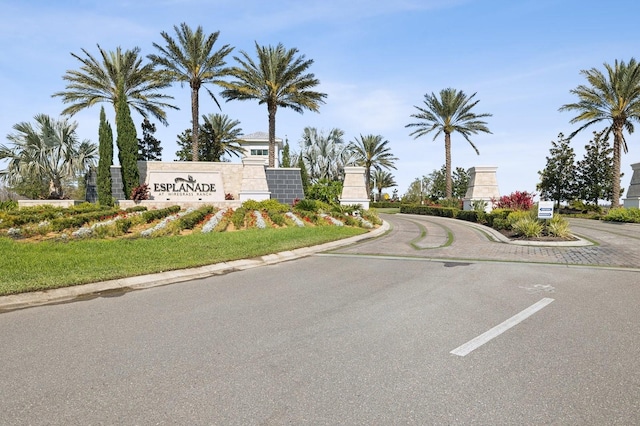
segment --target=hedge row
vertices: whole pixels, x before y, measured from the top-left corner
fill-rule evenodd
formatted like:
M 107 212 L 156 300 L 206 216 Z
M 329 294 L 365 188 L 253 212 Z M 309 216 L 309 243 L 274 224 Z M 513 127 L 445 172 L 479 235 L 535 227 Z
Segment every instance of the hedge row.
M 509 215 L 514 210 L 510 209 L 494 209 L 491 213 L 487 213 L 480 211 L 468 211 L 450 207 L 423 206 L 421 205 L 400 205 L 400 213 L 426 215 L 454 218 L 471 222 L 486 224 L 488 226 L 500 228 Z

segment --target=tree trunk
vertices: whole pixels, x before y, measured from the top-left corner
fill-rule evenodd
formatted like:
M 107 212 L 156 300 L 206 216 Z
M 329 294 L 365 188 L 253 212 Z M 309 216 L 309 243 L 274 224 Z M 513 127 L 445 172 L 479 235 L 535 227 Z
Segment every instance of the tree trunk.
M 191 103 L 192 119 L 192 161 L 199 161 L 199 145 L 198 141 L 199 131 L 198 121 L 199 107 L 199 87 L 192 83 Z
M 452 186 L 451 153 L 451 138 L 450 133 L 445 133 L 445 194 L 447 199 L 452 199 Z
M 613 163 L 612 178 L 612 193 L 611 208 L 619 207 L 620 187 L 621 148 L 623 136 L 622 135 L 623 128 L 621 124 L 614 123 Z
M 371 193 L 370 180 L 371 182 L 370 175 L 370 165 L 366 165 L 365 168 L 365 185 L 367 193 L 367 197 L 369 198 Z
M 275 119 L 277 106 L 274 102 L 273 104 L 269 103 L 268 106 L 269 133 L 269 137 L 268 166 L 271 168 L 275 167 L 275 124 Z
M 49 183 L 49 195 L 48 199 L 62 199 L 63 195 L 62 185 L 60 179 L 58 178 L 51 178 L 50 182 Z

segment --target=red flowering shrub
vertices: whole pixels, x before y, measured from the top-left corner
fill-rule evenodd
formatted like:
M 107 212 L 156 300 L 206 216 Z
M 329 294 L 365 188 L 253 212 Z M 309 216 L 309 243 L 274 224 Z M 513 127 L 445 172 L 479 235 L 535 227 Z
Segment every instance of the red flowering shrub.
M 134 187 L 132 191 L 131 198 L 132 200 L 137 201 L 148 200 L 149 198 L 149 187 L 147 183 Z
M 525 191 L 516 191 L 511 194 L 503 196 L 498 199 L 499 200 L 492 199 L 493 208 L 501 209 L 524 210 L 530 210 L 534 204 L 533 200 L 536 194 Z

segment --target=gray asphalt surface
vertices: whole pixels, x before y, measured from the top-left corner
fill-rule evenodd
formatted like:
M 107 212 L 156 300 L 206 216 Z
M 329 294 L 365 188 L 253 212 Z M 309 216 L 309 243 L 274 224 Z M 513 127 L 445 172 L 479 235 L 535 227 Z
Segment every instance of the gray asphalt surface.
M 383 237 L 300 259 L 161 287 L 15 311 L 0 314 L 0 384 L 0 418 L 3 424 L 136 424 L 269 425 L 292 424 L 517 424 L 634 425 L 640 421 L 640 310 L 640 274 L 635 260 L 639 227 L 625 227 L 577 222 L 571 226 L 598 245 L 581 247 L 515 246 L 495 241 L 484 231 L 448 220 L 395 215 L 387 217 L 393 229 Z M 548 305 L 462 357 L 450 352 L 543 300 L 551 300 Z M 606 258 L 615 258 L 617 263 L 607 265 Z

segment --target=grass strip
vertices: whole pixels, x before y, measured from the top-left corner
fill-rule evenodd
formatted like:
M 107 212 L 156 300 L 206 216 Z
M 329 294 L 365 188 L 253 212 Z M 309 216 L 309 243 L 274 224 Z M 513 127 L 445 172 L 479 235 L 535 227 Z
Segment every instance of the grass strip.
M 364 229 L 351 227 L 323 226 L 322 227 L 253 229 L 236 232 L 214 233 L 194 233 L 190 235 L 155 238 L 145 238 L 106 240 L 84 240 L 64 242 L 40 242 L 36 243 L 15 241 L 8 238 L 0 238 L 0 296 L 69 286 L 178 269 L 188 268 L 241 259 L 246 259 L 303 247 L 316 245 L 365 233 Z

